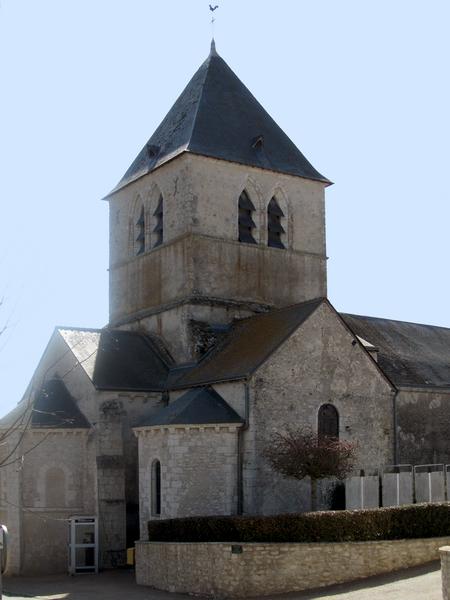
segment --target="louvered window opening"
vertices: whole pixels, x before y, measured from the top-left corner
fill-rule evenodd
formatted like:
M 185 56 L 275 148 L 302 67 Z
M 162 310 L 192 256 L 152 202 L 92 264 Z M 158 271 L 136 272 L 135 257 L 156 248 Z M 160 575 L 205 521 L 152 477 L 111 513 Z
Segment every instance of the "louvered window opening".
M 325 404 L 320 407 L 318 415 L 318 435 L 321 437 L 326 437 L 339 438 L 339 415 L 337 409 L 331 404 Z
M 151 491 L 152 503 L 152 515 L 161 515 L 161 465 L 159 460 L 154 460 L 152 466 L 152 479 L 151 483 L 152 487 Z
M 156 217 L 156 224 L 152 232 L 156 234 L 155 241 L 152 247 L 157 247 L 163 243 L 163 199 L 162 194 L 159 198 L 158 204 L 153 214 L 154 217 Z
M 268 214 L 268 246 L 282 249 L 286 248 L 282 241 L 282 236 L 285 232 L 280 220 L 284 218 L 284 214 L 275 198 L 272 198 L 269 203 L 267 212 Z
M 238 221 L 239 229 L 239 242 L 256 244 L 256 240 L 253 236 L 253 231 L 256 227 L 251 214 L 256 210 L 252 202 L 245 191 L 241 193 L 239 200 L 239 223 Z
M 142 207 L 141 212 L 139 218 L 136 223 L 136 229 L 137 233 L 136 242 L 136 255 L 139 255 L 145 252 L 145 218 L 144 207 Z

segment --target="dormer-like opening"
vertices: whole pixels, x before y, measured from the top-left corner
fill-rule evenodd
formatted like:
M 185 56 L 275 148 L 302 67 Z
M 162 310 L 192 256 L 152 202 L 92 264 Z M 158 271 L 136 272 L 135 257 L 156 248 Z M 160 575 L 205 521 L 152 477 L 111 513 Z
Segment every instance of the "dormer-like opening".
M 163 198 L 162 193 L 159 197 L 157 206 L 153 214 L 156 223 L 153 232 L 155 235 L 155 239 L 153 247 L 157 247 L 163 243 L 164 234 L 163 227 Z
M 363 338 L 359 336 L 356 336 L 365 349 L 372 357 L 376 362 L 378 362 L 378 358 L 379 348 L 375 346 L 371 343 Z
M 263 135 L 259 135 L 252 140 L 252 146 L 255 150 L 262 149 L 264 145 L 264 139 Z
M 253 234 L 256 227 L 256 225 L 253 219 L 253 215 L 256 209 L 245 190 L 244 189 L 239 198 L 239 202 L 238 206 L 239 210 L 238 225 L 238 238 L 240 242 L 256 244 L 256 241 Z
M 268 205 L 267 212 L 267 242 L 269 247 L 273 247 L 283 249 L 286 247 L 284 242 L 286 233 L 282 223 L 285 221 L 285 215 L 280 206 L 276 198 L 272 197 Z

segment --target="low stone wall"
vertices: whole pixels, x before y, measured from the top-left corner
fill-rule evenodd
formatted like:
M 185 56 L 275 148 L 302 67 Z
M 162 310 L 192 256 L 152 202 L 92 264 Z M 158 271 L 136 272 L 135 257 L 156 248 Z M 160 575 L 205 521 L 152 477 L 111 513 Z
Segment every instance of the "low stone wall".
M 442 591 L 443 600 L 450 600 L 450 546 L 444 546 L 439 549 L 440 553 L 441 565 Z
M 439 558 L 439 546 L 450 545 L 450 537 L 422 539 L 342 543 L 280 544 L 180 543 L 146 542 L 136 542 L 136 573 L 137 583 L 173 592 L 229 596 L 233 597 L 265 595 L 310 589 L 340 583 L 425 563 Z

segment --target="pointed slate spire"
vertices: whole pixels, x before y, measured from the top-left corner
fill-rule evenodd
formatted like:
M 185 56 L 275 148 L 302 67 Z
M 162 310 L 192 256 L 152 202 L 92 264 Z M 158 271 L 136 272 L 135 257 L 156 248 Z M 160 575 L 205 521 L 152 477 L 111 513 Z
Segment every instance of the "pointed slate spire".
M 269 115 L 216 51 L 215 42 L 212 38 L 210 54 L 192 78 L 164 119 L 111 194 L 184 152 L 188 152 L 319 181 L 329 185 L 330 181 L 317 172 L 300 151 Z

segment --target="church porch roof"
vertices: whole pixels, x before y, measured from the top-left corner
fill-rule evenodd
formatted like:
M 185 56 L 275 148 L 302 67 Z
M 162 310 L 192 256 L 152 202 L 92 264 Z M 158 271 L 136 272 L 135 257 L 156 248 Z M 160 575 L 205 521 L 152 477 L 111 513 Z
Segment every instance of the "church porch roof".
M 138 427 L 162 426 L 175 425 L 196 425 L 219 424 L 244 424 L 243 420 L 226 402 L 213 388 L 206 387 L 189 390 L 177 399 L 164 408 L 155 415 L 144 420 Z

